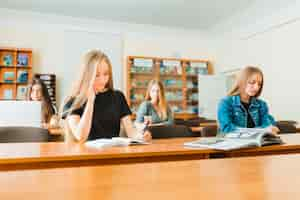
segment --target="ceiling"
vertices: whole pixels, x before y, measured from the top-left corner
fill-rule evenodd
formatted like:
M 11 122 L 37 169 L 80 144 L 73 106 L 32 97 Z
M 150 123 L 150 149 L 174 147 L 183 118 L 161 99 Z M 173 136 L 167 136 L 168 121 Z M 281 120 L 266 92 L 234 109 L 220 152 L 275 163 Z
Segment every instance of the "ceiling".
M 256 0 L 173 0 L 90 0 L 20 0 L 0 0 L 0 7 L 18 10 L 22 10 L 53 14 L 84 18 L 90 18 L 102 20 L 114 20 L 112 21 L 140 24 L 147 24 L 177 28 L 203 30 L 208 29 L 239 12 L 251 6 Z

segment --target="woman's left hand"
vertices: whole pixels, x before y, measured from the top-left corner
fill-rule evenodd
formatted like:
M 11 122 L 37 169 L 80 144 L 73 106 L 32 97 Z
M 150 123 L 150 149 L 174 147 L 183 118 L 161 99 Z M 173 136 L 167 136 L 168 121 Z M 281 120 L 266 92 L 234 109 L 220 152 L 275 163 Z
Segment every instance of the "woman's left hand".
M 280 131 L 278 127 L 274 126 L 269 126 L 269 130 L 275 135 L 277 135 L 279 132 Z
M 147 130 L 146 130 L 143 135 L 143 140 L 147 142 L 150 142 L 152 140 L 152 136 L 151 132 L 150 132 Z

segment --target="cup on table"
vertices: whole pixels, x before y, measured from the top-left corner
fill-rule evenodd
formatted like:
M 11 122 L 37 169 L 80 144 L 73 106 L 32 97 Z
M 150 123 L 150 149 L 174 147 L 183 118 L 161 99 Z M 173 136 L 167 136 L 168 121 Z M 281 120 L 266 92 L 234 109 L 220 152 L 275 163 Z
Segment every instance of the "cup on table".
M 146 125 L 150 125 L 152 122 L 152 117 L 150 115 L 146 115 L 145 117 L 144 115 L 144 122 Z

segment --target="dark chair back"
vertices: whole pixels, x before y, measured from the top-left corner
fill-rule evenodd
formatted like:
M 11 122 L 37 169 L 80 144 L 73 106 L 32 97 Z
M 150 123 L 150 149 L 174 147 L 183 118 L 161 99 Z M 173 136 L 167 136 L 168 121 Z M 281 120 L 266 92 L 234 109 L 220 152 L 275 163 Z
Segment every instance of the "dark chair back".
M 40 128 L 34 127 L 0 127 L 0 143 L 10 143 L 29 142 L 48 142 L 49 137 L 49 133 L 47 129 Z
M 295 133 L 297 132 L 296 125 L 297 122 L 293 121 L 278 121 L 277 120 L 276 125 L 279 129 L 280 130 L 279 132 L 280 134 L 289 133 Z
M 216 125 L 208 125 L 210 126 L 206 126 L 202 128 L 201 132 L 201 136 L 204 137 L 215 137 L 217 134 L 218 130 L 218 126 Z
M 152 134 L 152 138 L 155 139 L 167 138 L 182 137 L 190 137 L 197 136 L 199 135 L 195 135 L 187 126 L 181 125 L 165 125 L 163 126 L 152 126 L 148 127 L 148 129 Z
M 201 125 L 201 123 L 217 123 L 217 121 L 216 120 L 208 119 L 201 117 L 196 117 L 198 118 L 193 118 L 185 120 L 181 119 L 175 119 L 174 122 L 176 125 L 184 125 L 190 127 L 196 127 Z

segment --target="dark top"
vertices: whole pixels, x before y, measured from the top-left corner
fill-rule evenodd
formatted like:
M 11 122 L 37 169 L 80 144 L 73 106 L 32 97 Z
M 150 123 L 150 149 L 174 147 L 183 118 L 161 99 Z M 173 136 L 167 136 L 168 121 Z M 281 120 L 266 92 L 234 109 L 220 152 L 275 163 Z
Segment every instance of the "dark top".
M 121 118 L 125 116 L 130 115 L 131 113 L 130 109 L 122 92 L 114 90 L 109 90 L 102 93 L 97 93 L 94 103 L 94 108 L 91 127 L 89 135 L 87 140 L 91 140 L 100 138 L 104 138 L 119 137 Z M 86 103 L 82 107 L 76 110 L 68 115 L 73 115 L 71 114 L 82 116 Z M 70 108 L 74 100 L 70 100 L 64 107 L 64 111 Z
M 247 128 L 254 128 L 255 126 L 255 124 L 249 112 L 249 107 L 250 103 L 246 103 L 241 101 L 242 104 L 246 110 L 247 114 Z

